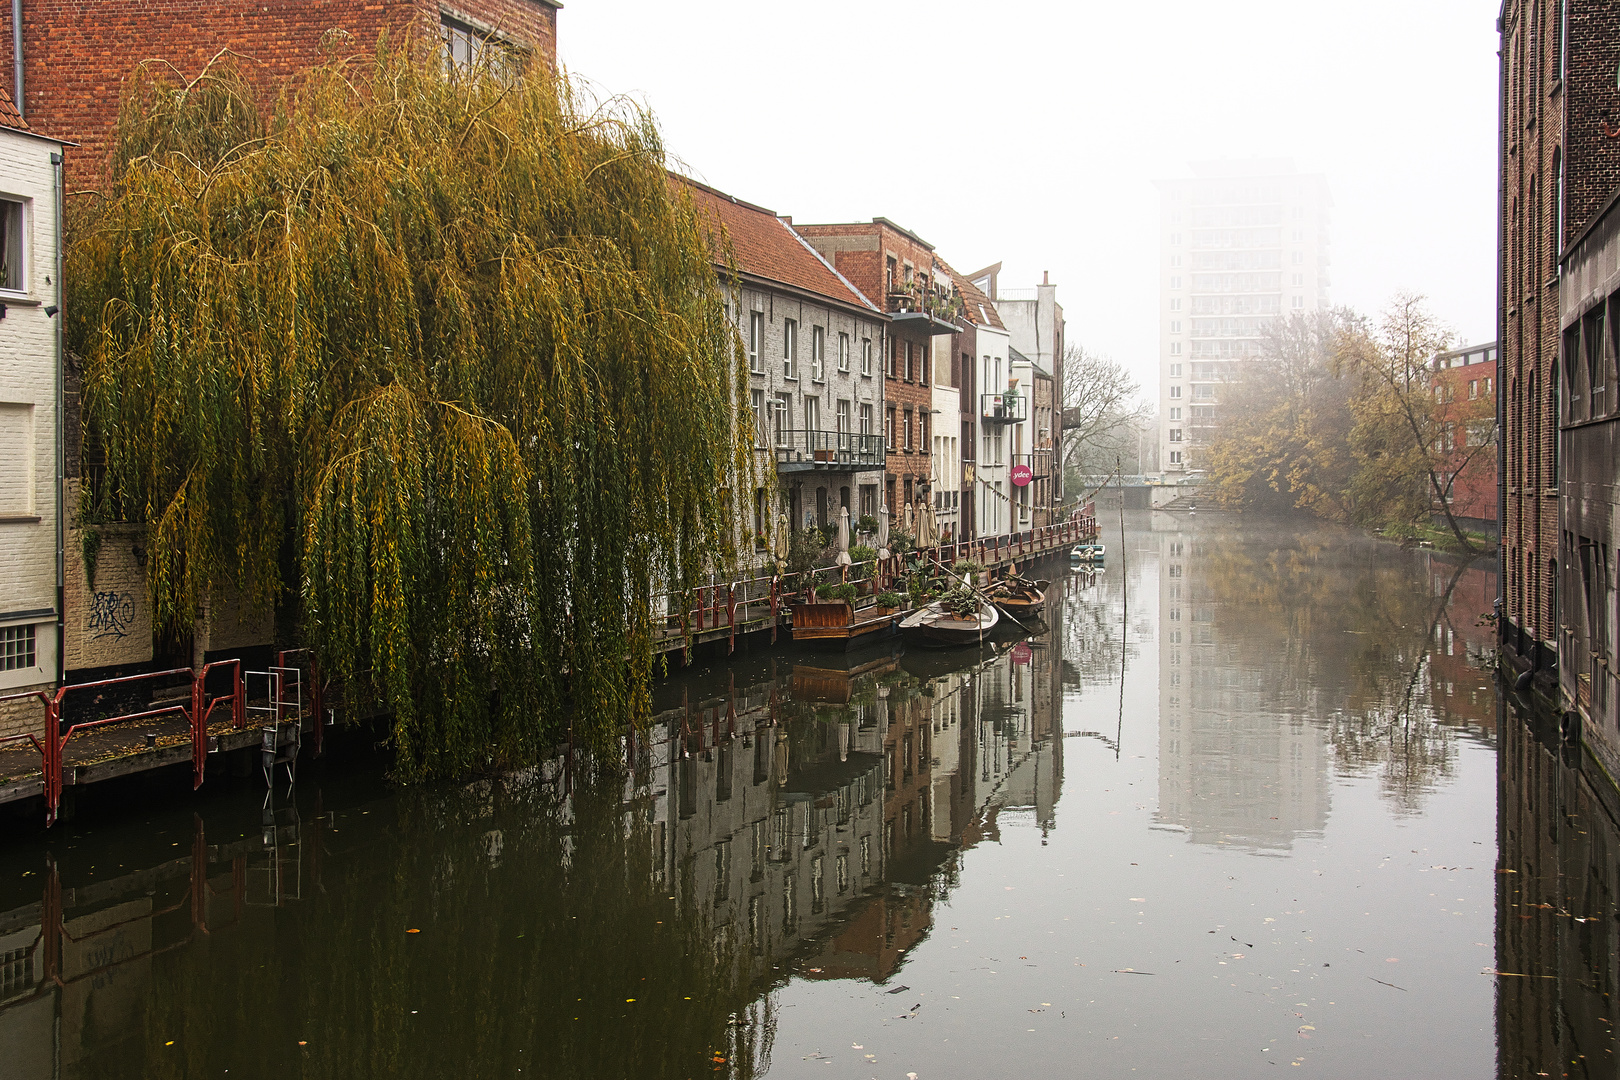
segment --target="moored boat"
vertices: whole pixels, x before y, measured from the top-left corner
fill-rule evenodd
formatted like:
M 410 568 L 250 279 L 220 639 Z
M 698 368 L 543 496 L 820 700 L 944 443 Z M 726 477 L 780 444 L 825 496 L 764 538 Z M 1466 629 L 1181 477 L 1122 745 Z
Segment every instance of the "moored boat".
M 985 594 L 1002 612 L 1016 619 L 1025 620 L 1039 617 L 1045 600 L 1045 591 L 1051 582 L 1044 579 L 1030 580 L 1017 575 L 1010 576 L 990 586 Z
M 915 611 L 899 622 L 900 630 L 907 643 L 928 647 L 953 647 L 981 643 L 999 623 L 1000 615 L 994 604 L 985 602 L 974 597 L 971 605 L 964 612 L 963 605 L 954 603 L 947 607 L 947 601 L 937 601 Z

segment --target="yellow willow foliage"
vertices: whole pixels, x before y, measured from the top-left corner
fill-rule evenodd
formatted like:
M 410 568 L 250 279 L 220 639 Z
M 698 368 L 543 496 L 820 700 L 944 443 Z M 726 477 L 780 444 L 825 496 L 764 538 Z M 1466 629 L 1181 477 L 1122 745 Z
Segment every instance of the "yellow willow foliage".
M 227 59 L 183 87 L 137 72 L 123 110 L 107 199 L 79 208 L 73 223 L 71 347 L 84 359 L 88 434 L 107 456 L 108 484 L 86 512 L 145 521 L 150 531 L 149 585 L 162 626 L 189 628 L 210 590 L 235 589 L 315 648 L 331 674 L 373 686 L 393 712 L 400 773 L 410 778 L 527 759 L 567 728 L 597 741 L 647 709 L 654 589 L 686 587 L 735 558 L 731 480 L 749 475 L 743 353 L 715 273 L 709 228 L 667 176 L 660 137 L 649 115 L 620 100 L 597 105 L 545 72 L 451 71 L 418 46 L 383 46 L 368 63 L 328 62 L 265 117 Z

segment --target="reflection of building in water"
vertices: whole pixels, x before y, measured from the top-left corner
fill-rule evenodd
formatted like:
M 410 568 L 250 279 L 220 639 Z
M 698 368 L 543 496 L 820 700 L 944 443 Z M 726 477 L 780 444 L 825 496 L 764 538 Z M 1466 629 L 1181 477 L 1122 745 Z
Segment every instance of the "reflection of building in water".
M 1507 974 L 1497 980 L 1498 1076 L 1504 1078 L 1615 1076 L 1613 1010 L 1620 987 L 1620 926 L 1614 915 L 1620 904 L 1620 832 L 1613 815 L 1613 789 L 1608 790 L 1607 807 L 1580 769 L 1581 749 L 1561 747 L 1557 729 L 1549 723 L 1535 729 L 1509 710 L 1500 719 L 1502 739 L 1498 762 L 1498 809 L 1499 871 L 1496 875 L 1496 969 Z
M 1432 668 L 1429 683 L 1431 704 L 1437 717 L 1477 725 L 1488 738 L 1495 733 L 1498 696 L 1490 672 L 1497 645 L 1495 628 L 1480 617 L 1492 612 L 1497 592 L 1497 576 L 1493 566 L 1480 563 L 1460 564 L 1454 557 L 1430 552 L 1424 554 L 1423 563 L 1430 594 L 1435 601 L 1448 601 L 1434 624 L 1430 653 Z
M 1259 582 L 1223 582 L 1218 594 L 1211 577 L 1211 552 L 1200 540 L 1196 522 L 1181 514 L 1156 513 L 1151 534 L 1158 556 L 1159 776 L 1158 823 L 1184 828 L 1193 842 L 1247 845 L 1259 848 L 1288 848 L 1297 835 L 1321 833 L 1328 815 L 1328 745 L 1322 732 L 1304 713 L 1281 702 L 1278 687 L 1290 678 L 1285 669 L 1298 661 L 1306 643 L 1293 639 L 1300 629 L 1291 623 L 1278 627 L 1276 640 L 1267 640 L 1267 624 L 1234 598 L 1253 595 Z M 1241 534 L 1225 528 L 1225 543 L 1238 542 Z M 1268 573 L 1271 564 L 1259 561 L 1255 574 Z

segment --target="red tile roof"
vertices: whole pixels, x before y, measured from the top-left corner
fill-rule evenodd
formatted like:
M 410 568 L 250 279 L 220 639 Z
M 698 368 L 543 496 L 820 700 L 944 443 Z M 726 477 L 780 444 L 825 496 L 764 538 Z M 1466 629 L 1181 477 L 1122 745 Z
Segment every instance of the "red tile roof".
M 969 321 L 978 326 L 988 325 L 1000 329 L 1006 329 L 993 303 L 980 289 L 964 276 L 959 274 L 947 263 L 936 256 L 935 261 L 937 265 L 954 283 L 963 300 L 965 314 Z
M 881 310 L 833 268 L 784 221 L 769 210 L 742 201 L 685 177 L 675 176 L 675 180 L 686 186 L 698 211 L 723 228 L 738 270 L 745 274 L 875 312 Z M 723 258 L 717 253 L 717 264 Z
M 32 130 L 20 114 L 8 92 L 0 87 L 0 127 L 23 131 L 31 132 Z

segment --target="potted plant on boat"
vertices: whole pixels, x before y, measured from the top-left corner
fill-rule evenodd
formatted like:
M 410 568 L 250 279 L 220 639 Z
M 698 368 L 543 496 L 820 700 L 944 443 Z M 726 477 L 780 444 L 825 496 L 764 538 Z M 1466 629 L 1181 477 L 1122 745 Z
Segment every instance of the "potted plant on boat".
M 903 601 L 902 597 L 897 592 L 888 591 L 878 595 L 875 602 L 876 606 L 876 611 L 879 616 L 886 616 L 894 614 L 900 607 Z

